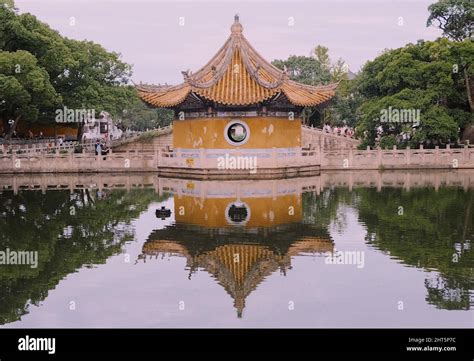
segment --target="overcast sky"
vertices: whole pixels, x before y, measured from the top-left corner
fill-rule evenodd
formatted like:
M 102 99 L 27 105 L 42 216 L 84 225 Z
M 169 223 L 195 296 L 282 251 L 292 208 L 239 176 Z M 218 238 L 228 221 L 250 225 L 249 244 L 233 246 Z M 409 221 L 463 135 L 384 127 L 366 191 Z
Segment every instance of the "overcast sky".
M 178 1 L 146 0 L 15 0 L 20 12 L 30 12 L 65 36 L 79 40 L 86 39 L 102 44 L 106 49 L 121 53 L 124 61 L 133 64 L 133 81 L 138 82 L 175 84 L 182 81 L 181 71 L 188 69 L 196 71 L 212 57 L 227 39 L 235 12 L 239 14 L 244 28 L 244 35 L 267 60 L 284 59 L 291 55 L 309 55 L 310 49 L 319 44 L 328 46 L 332 60 L 342 57 L 355 73 L 365 62 L 374 58 L 386 48 L 395 48 L 420 39 L 433 40 L 440 35 L 439 29 L 426 27 L 427 7 L 436 0 L 362 0 L 252 1 L 200 1 L 196 0 Z

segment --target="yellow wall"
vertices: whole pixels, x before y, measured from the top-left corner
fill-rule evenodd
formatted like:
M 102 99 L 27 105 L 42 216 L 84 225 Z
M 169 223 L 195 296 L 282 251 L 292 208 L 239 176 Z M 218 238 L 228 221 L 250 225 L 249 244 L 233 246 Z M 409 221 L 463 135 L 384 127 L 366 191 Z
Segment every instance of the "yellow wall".
M 284 118 L 268 117 L 240 118 L 238 117 L 227 118 L 201 118 L 185 120 L 175 120 L 173 123 L 173 148 L 180 148 L 233 149 L 237 147 L 228 143 L 224 135 L 225 128 L 230 120 L 241 120 L 248 124 L 250 131 L 250 136 L 248 142 L 238 147 L 243 148 L 288 148 L 301 146 L 301 123 L 300 119 L 289 120 Z
M 38 136 L 41 131 L 44 137 L 66 136 L 75 138 L 77 135 L 77 128 L 54 124 L 47 125 L 39 124 L 31 124 L 24 122 L 20 121 L 16 130 L 19 135 L 28 136 L 28 131 L 31 130 L 34 136 Z M 0 121 L 0 133 L 4 132 L 3 125 Z
M 246 228 L 268 227 L 288 224 L 301 221 L 302 217 L 302 212 L 301 195 L 292 194 L 275 198 L 270 197 L 266 198 L 241 198 L 239 201 L 247 204 L 250 209 L 250 217 L 248 221 L 245 225 Z M 210 198 L 202 199 L 199 197 L 174 195 L 174 202 L 175 218 L 177 222 L 212 228 L 224 228 L 234 226 L 227 221 L 225 213 L 228 205 L 236 201 L 236 198 Z

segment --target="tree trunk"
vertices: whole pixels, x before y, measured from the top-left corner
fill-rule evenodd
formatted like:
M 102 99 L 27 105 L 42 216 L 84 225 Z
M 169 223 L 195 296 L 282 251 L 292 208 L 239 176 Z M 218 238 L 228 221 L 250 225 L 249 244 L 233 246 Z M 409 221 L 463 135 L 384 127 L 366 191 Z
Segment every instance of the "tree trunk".
M 21 115 L 19 115 L 15 120 L 13 124 L 10 127 L 5 137 L 6 140 L 12 139 L 11 138 L 16 128 L 21 117 Z
M 1 134 L 5 133 L 5 135 L 8 127 L 8 120 L 5 118 L 0 118 L 2 125 L 2 127 Z
M 466 87 L 467 95 L 470 108 L 470 112 L 474 112 L 474 107 L 473 90 L 474 85 L 471 78 L 468 73 L 468 68 L 466 67 L 464 68 L 464 72 Z
M 90 205 L 94 205 L 95 203 L 90 194 L 88 189 L 85 189 L 85 194 L 86 192 L 87 199 Z
M 84 127 L 84 125 L 82 122 L 78 124 L 78 127 L 76 139 L 79 142 L 83 141 L 82 140 L 83 131 Z

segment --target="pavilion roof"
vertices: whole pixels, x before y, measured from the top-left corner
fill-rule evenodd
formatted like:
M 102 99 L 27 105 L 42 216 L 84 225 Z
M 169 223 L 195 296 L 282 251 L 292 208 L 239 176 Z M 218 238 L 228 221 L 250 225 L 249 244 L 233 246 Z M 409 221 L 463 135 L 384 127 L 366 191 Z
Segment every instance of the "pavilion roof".
M 160 86 L 140 85 L 136 86 L 141 99 L 153 107 L 175 107 L 184 101 L 191 92 L 205 99 L 229 106 L 250 105 L 264 101 L 280 93 L 284 93 L 291 103 L 298 106 L 314 106 L 325 102 L 334 96 L 337 84 L 333 84 L 313 86 L 303 84 L 290 80 L 286 71 L 277 68 L 267 61 L 257 52 L 243 35 L 243 28 L 236 15 L 234 23 L 231 28 L 231 34 L 227 40 L 212 59 L 203 67 L 195 73 L 183 72 L 184 82 L 175 86 Z

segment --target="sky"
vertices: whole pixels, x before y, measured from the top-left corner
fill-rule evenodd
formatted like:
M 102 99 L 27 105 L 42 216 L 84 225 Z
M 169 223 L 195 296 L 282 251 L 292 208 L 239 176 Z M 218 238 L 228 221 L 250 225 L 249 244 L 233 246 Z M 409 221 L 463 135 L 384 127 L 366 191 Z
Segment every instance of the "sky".
M 319 44 L 328 47 L 332 61 L 342 58 L 353 72 L 358 72 L 365 62 L 373 59 L 385 49 L 401 47 L 420 39 L 433 40 L 442 34 L 436 27 L 426 28 L 427 7 L 436 0 L 309 0 L 214 1 L 184 0 L 179 1 L 145 0 L 14 0 L 20 12 L 30 12 L 65 36 L 80 40 L 87 39 L 101 44 L 108 50 L 120 53 L 124 61 L 133 65 L 133 81 L 158 84 L 177 84 L 183 81 L 181 71 L 189 69 L 194 72 L 205 65 L 224 43 L 229 35 L 235 13 L 239 14 L 245 36 L 261 55 L 269 61 L 287 58 L 291 55 L 309 55 L 312 48 Z

